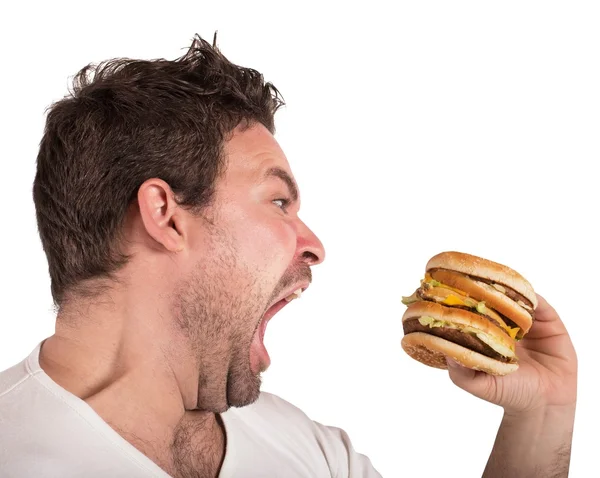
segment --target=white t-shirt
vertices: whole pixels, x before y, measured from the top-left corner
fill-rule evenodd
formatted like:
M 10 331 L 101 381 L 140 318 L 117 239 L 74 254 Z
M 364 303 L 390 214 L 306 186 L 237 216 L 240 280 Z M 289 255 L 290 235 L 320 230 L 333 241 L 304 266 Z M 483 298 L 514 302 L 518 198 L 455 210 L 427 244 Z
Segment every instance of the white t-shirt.
M 25 360 L 0 374 L 0 477 L 5 478 L 79 477 L 94 478 L 127 478 L 152 477 L 169 478 L 168 474 L 118 434 L 85 402 L 56 384 L 39 366 L 40 343 Z M 355 452 L 347 435 L 342 429 L 324 426 L 311 420 L 299 409 L 276 396 L 263 392 L 257 402 L 247 407 L 233 408 L 222 414 L 227 440 L 224 462 L 220 474 L 220 478 L 239 477 L 244 478 L 295 477 L 316 478 L 320 477 L 377 478 L 382 477 L 372 466 L 368 458 Z

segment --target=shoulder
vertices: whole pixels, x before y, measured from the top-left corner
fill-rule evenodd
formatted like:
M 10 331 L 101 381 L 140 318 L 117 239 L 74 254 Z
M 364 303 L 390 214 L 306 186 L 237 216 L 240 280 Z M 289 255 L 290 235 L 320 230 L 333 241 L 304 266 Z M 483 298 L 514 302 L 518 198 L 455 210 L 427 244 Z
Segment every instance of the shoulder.
M 25 360 L 7 369 L 0 372 L 0 404 L 4 401 L 8 400 L 17 395 L 28 382 L 32 375 L 28 369 L 26 360 Z
M 233 413 L 237 417 L 245 421 L 251 421 L 268 422 L 271 428 L 283 429 L 291 427 L 298 431 L 303 431 L 313 434 L 317 424 L 309 418 L 305 412 L 295 405 L 276 395 L 266 392 L 261 392 L 259 398 L 256 402 L 249 406 L 237 409 Z
M 304 420 L 310 420 L 306 414 L 298 407 L 278 396 L 267 392 L 261 392 L 260 396 L 256 403 L 253 406 L 257 412 L 265 412 L 279 414 L 283 414 L 294 417 L 294 418 Z
M 261 392 L 259 398 L 250 405 L 238 408 L 231 408 L 222 415 L 225 422 L 237 430 L 244 429 L 251 431 L 259 431 L 263 434 L 277 435 L 284 434 L 304 439 L 310 436 L 314 436 L 319 425 L 309 418 L 306 413 L 298 407 L 278 396 L 267 392 Z
M 231 443 L 238 454 L 240 449 L 257 450 L 272 448 L 278 450 L 276 454 L 283 456 L 292 461 L 297 460 L 296 468 L 305 466 L 307 470 L 323 470 L 324 474 L 343 477 L 353 476 L 375 477 L 380 478 L 379 474 L 373 469 L 368 458 L 356 452 L 347 433 L 341 428 L 326 426 L 311 419 L 297 406 L 273 394 L 262 392 L 259 398 L 254 404 L 238 409 L 231 409 L 223 415 L 228 435 L 231 439 Z

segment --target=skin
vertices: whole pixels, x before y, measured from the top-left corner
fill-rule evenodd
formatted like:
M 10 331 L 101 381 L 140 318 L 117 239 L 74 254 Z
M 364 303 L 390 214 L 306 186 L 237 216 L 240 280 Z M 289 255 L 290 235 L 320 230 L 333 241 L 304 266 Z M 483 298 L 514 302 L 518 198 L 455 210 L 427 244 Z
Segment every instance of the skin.
M 41 366 L 57 383 L 84 400 L 121 435 L 173 476 L 217 476 L 224 455 L 225 437 L 218 414 L 233 406 L 244 406 L 258 399 L 261 373 L 268 365 L 261 356 L 256 333 L 263 315 L 273 302 L 310 283 L 310 268 L 324 260 L 323 245 L 298 216 L 299 198 L 295 199 L 293 177 L 284 153 L 267 129 L 258 124 L 248 129 L 237 128 L 225 145 L 226 171 L 216 184 L 214 202 L 199 216 L 178 205 L 170 185 L 159 179 L 150 179 L 140 187 L 136 202 L 131 205 L 124 227 L 126 251 L 132 259 L 117 275 L 118 283 L 95 299 L 71 298 L 58 314 L 55 334 L 44 342 L 40 357 Z M 285 183 L 283 171 L 293 183 Z M 266 175 L 276 167 L 280 173 Z
M 44 342 L 40 357 L 41 367 L 60 385 L 87 402 L 108 424 L 172 476 L 217 476 L 223 459 L 226 439 L 218 414 L 229 407 L 250 404 L 259 396 L 260 372 L 268 366 L 261 358 L 256 335 L 262 316 L 273 301 L 310 282 L 310 268 L 324 260 L 323 245 L 298 217 L 299 204 L 284 179 L 268 172 L 277 167 L 293 178 L 288 162 L 273 136 L 261 125 L 237 130 L 225 144 L 227 166 L 224 176 L 218 180 L 214 202 L 200 217 L 177 205 L 171 187 L 160 179 L 150 179 L 140 187 L 136 202 L 132 204 L 124 227 L 125 251 L 132 259 L 117 275 L 118 282 L 94 299 L 72 298 L 59 314 L 55 334 Z M 519 345 L 520 370 L 500 379 L 450 364 L 449 375 L 458 386 L 505 409 L 505 416 L 484 477 L 567 476 L 576 394 L 576 356 L 567 332 L 555 311 L 540 297 L 537 320 L 529 334 Z M 280 198 L 291 202 L 284 208 Z
M 577 359 L 575 350 L 564 325 L 557 313 L 544 298 L 538 295 L 538 305 L 533 326 L 523 340 L 517 343 L 517 354 L 519 358 L 519 369 L 514 373 L 501 377 L 493 376 L 465 368 L 453 361 L 448 360 L 450 378 L 458 386 L 478 397 L 504 408 L 504 416 L 491 454 L 484 473 L 483 478 L 519 477 L 538 477 L 556 478 L 568 476 L 577 391 Z

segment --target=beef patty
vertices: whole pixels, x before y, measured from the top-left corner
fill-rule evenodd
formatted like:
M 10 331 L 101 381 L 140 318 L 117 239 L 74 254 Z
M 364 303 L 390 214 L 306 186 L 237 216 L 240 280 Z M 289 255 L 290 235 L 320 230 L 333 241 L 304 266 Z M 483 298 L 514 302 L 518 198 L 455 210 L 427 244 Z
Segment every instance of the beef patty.
M 447 327 L 431 327 L 422 325 L 417 318 L 404 321 L 403 326 L 405 334 L 416 332 L 422 332 L 442 338 L 489 357 L 496 360 L 507 363 L 516 363 L 515 359 L 509 358 L 502 355 L 497 352 L 474 335 L 462 332 L 459 330 Z

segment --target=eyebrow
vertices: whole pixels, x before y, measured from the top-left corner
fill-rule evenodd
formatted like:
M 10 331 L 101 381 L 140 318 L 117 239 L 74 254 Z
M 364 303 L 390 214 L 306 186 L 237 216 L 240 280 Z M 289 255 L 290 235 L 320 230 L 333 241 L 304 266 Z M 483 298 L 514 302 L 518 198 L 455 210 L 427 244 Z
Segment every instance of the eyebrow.
M 288 173 L 284 170 L 278 167 L 273 167 L 268 169 L 264 175 L 265 179 L 269 177 L 276 177 L 282 180 L 287 185 L 290 194 L 292 198 L 293 202 L 297 202 L 299 195 L 298 189 L 296 183 Z

